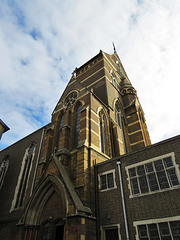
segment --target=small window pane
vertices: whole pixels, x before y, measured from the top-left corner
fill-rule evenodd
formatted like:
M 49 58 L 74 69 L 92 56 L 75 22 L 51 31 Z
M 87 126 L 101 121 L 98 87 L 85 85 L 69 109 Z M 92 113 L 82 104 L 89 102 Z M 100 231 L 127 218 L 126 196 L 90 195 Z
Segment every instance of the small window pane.
M 171 240 L 171 237 L 168 224 L 167 222 L 163 223 L 159 223 L 159 226 L 161 238 L 163 240 Z
M 152 173 L 148 175 L 149 183 L 151 192 L 152 191 L 160 190 L 159 189 L 157 181 L 155 174 L 156 173 Z
M 34 147 L 33 143 L 29 149 L 28 154 L 32 154 L 34 150 L 35 146 Z
M 139 177 L 139 179 L 140 185 L 141 193 L 145 193 L 149 192 L 148 184 L 147 181 L 146 176 L 143 176 Z
M 114 186 L 113 173 L 109 173 L 111 174 L 107 174 L 108 188 L 113 188 Z
M 132 195 L 133 194 L 138 194 L 139 193 L 139 189 L 138 185 L 137 178 L 133 178 L 135 179 L 131 179 Z
M 158 232 L 157 225 L 155 224 L 150 224 L 149 226 L 148 224 L 149 231 L 150 239 L 155 240 L 160 240 Z
M 164 158 L 163 160 L 166 168 L 173 166 L 173 163 L 171 157 L 166 157 L 168 158 Z
M 172 185 L 172 186 L 176 186 L 180 184 L 179 183 L 176 173 L 175 169 L 169 169 L 171 170 L 167 170 L 168 176 Z
M 162 172 L 158 172 L 157 174 L 159 182 L 160 188 L 162 189 L 169 188 L 169 183 L 168 183 L 166 175 L 164 171 L 160 171 Z
M 158 160 L 154 162 L 155 167 L 156 171 L 160 171 L 164 169 L 164 167 L 162 161 L 163 160 Z
M 148 240 L 148 235 L 146 225 L 140 225 L 139 227 L 138 225 L 139 239 L 142 240 Z
M 174 240 L 179 240 L 180 238 L 180 221 L 173 221 L 175 222 L 170 222 L 170 223 L 172 234 L 174 238 Z
M 107 188 L 106 179 L 106 175 L 103 175 L 100 177 L 101 181 L 101 189 L 103 190 Z
M 129 168 L 129 173 L 130 177 L 132 177 L 136 176 L 136 169 L 135 168 L 131 168 L 130 170 Z
M 145 175 L 145 172 L 144 165 L 140 166 L 137 167 L 137 172 L 139 176 L 144 175 Z
M 153 164 L 152 163 L 148 163 L 147 165 L 146 163 L 146 171 L 147 173 L 152 172 L 154 172 Z

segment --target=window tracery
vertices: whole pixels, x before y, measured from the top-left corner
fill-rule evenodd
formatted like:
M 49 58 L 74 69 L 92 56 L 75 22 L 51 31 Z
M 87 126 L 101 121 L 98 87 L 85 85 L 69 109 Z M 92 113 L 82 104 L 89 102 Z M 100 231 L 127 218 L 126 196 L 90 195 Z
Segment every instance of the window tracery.
M 66 98 L 64 102 L 65 109 L 66 108 L 70 108 L 76 101 L 78 96 L 78 92 L 76 91 L 74 91 L 70 93 Z

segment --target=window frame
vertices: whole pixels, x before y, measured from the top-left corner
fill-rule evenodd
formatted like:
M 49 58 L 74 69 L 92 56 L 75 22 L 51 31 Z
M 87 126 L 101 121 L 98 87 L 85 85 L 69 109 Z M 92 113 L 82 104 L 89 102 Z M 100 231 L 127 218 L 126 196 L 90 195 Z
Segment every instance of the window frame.
M 100 192 L 103 192 L 108 191 L 114 189 L 116 189 L 117 188 L 115 176 L 115 169 L 114 169 L 98 174 L 98 184 Z M 108 187 L 108 180 L 107 177 L 109 174 L 113 174 L 113 187 Z M 106 176 L 106 185 L 107 187 L 104 189 L 101 188 L 102 184 L 101 186 L 101 178 L 102 176 Z
M 6 156 L 5 157 L 2 162 L 0 166 L 0 190 L 2 188 L 6 174 L 9 166 L 9 156 L 8 155 Z
M 111 224 L 113 225 L 108 225 L 100 226 L 101 234 L 101 240 L 106 240 L 105 230 L 106 232 L 106 230 L 110 230 L 117 229 L 118 230 L 118 234 L 119 240 L 121 240 L 120 228 L 120 224 Z
M 150 239 L 148 226 L 152 224 L 156 224 L 159 236 L 160 236 L 160 224 L 163 223 L 168 223 L 168 230 L 170 230 L 169 233 L 170 233 L 170 237 L 172 237 L 171 224 L 173 222 L 179 221 L 180 223 L 180 216 L 175 216 L 171 217 L 158 219 L 150 219 L 141 221 L 137 221 L 133 222 L 133 226 L 135 227 L 136 231 L 136 240 L 140 240 L 138 228 L 140 226 L 146 225 L 147 234 L 148 240 Z
M 173 190 L 179 188 L 180 188 L 180 181 L 179 170 L 179 166 L 175 161 L 175 153 L 173 152 L 166 154 L 153 158 L 130 165 L 125 167 L 126 172 L 128 177 L 128 187 L 130 191 L 130 198 L 132 198 L 146 195 L 153 194 L 165 191 Z M 150 180 L 149 176 L 152 174 L 150 173 L 147 173 L 147 170 L 145 170 L 145 174 L 143 175 L 141 175 L 146 177 L 146 179 L 148 190 L 147 192 L 142 192 L 142 190 L 140 184 L 140 178 L 138 174 L 136 173 L 136 176 L 132 177 L 130 176 L 129 171 L 131 169 L 135 168 L 137 172 L 138 167 L 143 166 L 144 166 L 144 170 L 148 163 L 153 163 L 154 171 L 151 173 L 153 174 L 155 175 L 155 179 L 157 183 L 159 189 L 152 191 L 152 185 L 150 185 Z M 155 168 L 154 162 L 158 162 L 156 161 L 161 160 L 168 158 L 169 157 L 171 157 L 172 163 L 173 164 L 172 166 L 168 168 L 164 168 L 163 170 L 158 172 Z M 169 185 L 169 187 L 163 188 L 161 188 L 160 183 L 160 178 L 158 175 L 159 172 L 163 172 L 164 171 L 165 172 L 165 176 L 167 181 Z M 176 174 L 177 180 L 178 178 L 179 184 L 174 186 L 173 187 L 172 180 L 168 174 L 168 171 L 170 171 L 170 169 L 174 169 Z M 133 189 L 134 190 L 131 184 L 131 182 L 134 178 L 136 181 L 137 182 L 133 184 L 136 184 L 139 192 L 137 193 L 133 193 Z M 164 162 L 163 165 L 164 167 Z
M 25 153 L 22 161 L 17 183 L 14 195 L 14 199 L 13 199 L 11 208 L 10 212 L 14 211 L 12 210 L 17 210 L 22 208 L 24 203 L 25 198 L 31 172 L 32 166 L 32 164 L 34 160 L 36 148 L 36 144 L 35 143 L 31 143 L 27 149 L 26 148 Z M 33 146 L 33 150 L 31 153 L 31 149 Z

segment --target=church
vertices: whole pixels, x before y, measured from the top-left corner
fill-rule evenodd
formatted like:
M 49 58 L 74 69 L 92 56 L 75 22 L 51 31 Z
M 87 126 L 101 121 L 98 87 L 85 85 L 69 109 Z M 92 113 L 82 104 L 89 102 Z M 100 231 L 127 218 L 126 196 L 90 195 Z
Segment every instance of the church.
M 132 85 L 124 69 L 117 52 L 110 54 L 100 51 L 97 55 L 81 66 L 75 69 L 63 93 L 53 111 L 50 123 L 8 147 L 0 152 L 0 239 L 5 240 L 135 240 L 148 240 L 152 239 L 169 240 L 180 240 L 180 206 L 179 202 L 180 196 L 180 135 L 155 144 L 151 144 L 144 114 L 135 89 Z M 0 121 L 1 134 L 9 129 L 4 122 Z

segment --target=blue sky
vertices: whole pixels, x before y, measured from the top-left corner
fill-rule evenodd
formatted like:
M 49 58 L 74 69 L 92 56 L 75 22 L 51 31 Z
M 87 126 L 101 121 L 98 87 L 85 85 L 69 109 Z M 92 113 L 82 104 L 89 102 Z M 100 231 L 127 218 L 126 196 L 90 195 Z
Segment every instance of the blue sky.
M 78 67 L 98 53 L 100 49 L 109 53 L 113 52 L 112 42 L 116 44 L 116 49 L 121 59 L 130 80 L 138 92 L 139 99 L 144 110 L 151 138 L 153 143 L 180 134 L 180 113 L 178 105 L 180 99 L 179 92 L 180 28 L 180 0 L 170 0 L 125 0 L 93 0 L 89 1 L 85 0 L 68 0 L 64 1 L 56 0 L 21 0 L 1 0 L 0 17 L 0 113 L 0 117 L 11 129 L 3 135 L 0 144 L 1 149 L 6 147 L 51 121 L 51 114 L 66 85 L 69 80 L 74 69 Z

